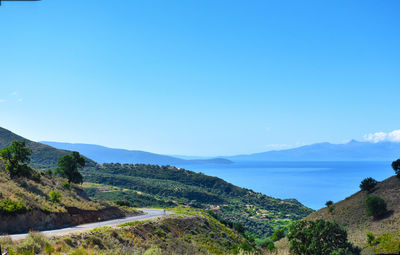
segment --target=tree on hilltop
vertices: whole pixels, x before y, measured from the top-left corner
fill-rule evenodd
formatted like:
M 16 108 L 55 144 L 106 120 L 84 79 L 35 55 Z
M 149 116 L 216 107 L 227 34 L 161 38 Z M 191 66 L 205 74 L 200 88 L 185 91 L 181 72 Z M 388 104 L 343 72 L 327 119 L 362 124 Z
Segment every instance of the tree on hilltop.
M 72 154 L 71 155 L 67 155 L 60 157 L 57 164 L 58 166 L 56 169 L 56 173 L 65 178 L 67 178 L 69 183 L 76 183 L 80 184 L 83 182 L 83 178 L 79 171 L 81 169 L 85 166 L 85 159 L 78 153 L 80 152 L 72 152 Z
M 31 149 L 27 148 L 24 141 L 13 141 L 11 145 L 0 150 L 0 156 L 4 162 L 5 170 L 9 173 L 11 177 L 20 176 L 30 176 L 30 169 L 27 164 L 30 162 Z
M 395 172 L 398 178 L 399 177 L 400 179 L 400 159 L 397 160 L 393 162 L 392 163 L 392 167 Z
M 360 187 L 360 189 L 363 191 L 371 192 L 377 184 L 378 182 L 374 179 L 371 177 L 367 178 L 366 178 L 361 182 Z

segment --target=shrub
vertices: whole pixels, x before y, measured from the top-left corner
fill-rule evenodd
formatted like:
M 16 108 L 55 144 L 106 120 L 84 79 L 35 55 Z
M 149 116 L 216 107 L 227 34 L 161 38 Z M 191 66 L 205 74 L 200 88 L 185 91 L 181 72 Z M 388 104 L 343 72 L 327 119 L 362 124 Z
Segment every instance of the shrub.
M 130 207 L 131 205 L 132 204 L 128 201 L 124 200 L 124 201 L 119 200 L 115 202 L 117 203 L 116 204 L 120 206 L 125 206 Z
M 144 254 L 145 255 L 162 255 L 162 250 L 160 248 L 156 247 L 152 247 L 152 248 L 147 249 Z
M 66 181 L 62 183 L 62 186 L 67 189 L 70 190 L 71 188 L 71 184 L 68 182 Z
M 377 182 L 376 180 L 370 177 L 365 179 L 361 182 L 360 187 L 360 189 L 363 191 L 371 192 L 375 186 L 376 186 Z
M 54 203 L 60 203 L 61 199 L 61 194 L 59 192 L 52 190 L 51 192 L 50 190 L 49 197 L 49 201 L 53 202 Z
M 259 248 L 260 247 L 264 249 L 267 249 L 269 251 L 273 251 L 275 248 L 274 243 L 271 239 L 267 238 L 263 239 L 258 239 L 256 240 L 256 244 Z
M 367 235 L 367 241 L 369 245 L 372 245 L 375 239 L 375 238 L 372 232 L 368 232 Z
M 36 171 L 37 172 L 34 172 L 33 176 L 32 174 L 32 179 L 36 182 L 40 182 L 41 178 L 41 173 Z
M 385 214 L 387 210 L 386 206 L 387 208 L 386 202 L 381 198 L 377 196 L 369 196 L 366 200 L 366 206 L 367 216 L 373 216 L 374 218 L 378 218 L 384 214 Z
M 285 234 L 283 229 L 276 229 L 274 233 L 271 237 L 271 240 L 274 242 L 278 241 L 284 237 L 285 237 Z
M 234 230 L 235 230 L 240 233 L 244 233 L 245 232 L 245 228 L 244 227 L 240 222 L 236 222 L 236 224 L 235 222 L 233 226 Z
M 30 232 L 23 242 L 18 245 L 17 248 L 18 254 L 23 253 L 21 254 L 26 254 L 30 252 L 32 252 L 32 254 L 39 254 L 43 248 L 50 244 L 49 243 L 48 239 L 43 235 L 39 233 Z
M 328 207 L 329 207 L 333 205 L 333 201 L 328 201 L 324 204 Z
M 253 248 L 248 241 L 244 241 L 240 246 L 241 249 L 247 252 L 252 251 Z
M 331 206 L 329 207 L 328 208 L 328 212 L 331 213 L 334 211 L 335 207 L 336 206 Z
M 22 202 L 12 200 L 9 198 L 7 198 L 1 202 L 0 205 L 0 211 L 2 214 L 9 215 L 13 215 L 21 213 L 25 213 L 28 209 Z
M 45 172 L 45 174 L 49 176 L 53 176 L 53 174 L 54 174 L 52 169 L 46 169 Z
M 290 245 L 291 254 L 303 255 L 320 254 L 344 254 L 348 255 L 353 254 L 360 254 L 359 248 L 353 246 L 347 239 L 347 232 L 336 223 L 325 221 L 320 219 L 315 221 L 298 221 L 291 225 L 289 231 L 288 238 Z

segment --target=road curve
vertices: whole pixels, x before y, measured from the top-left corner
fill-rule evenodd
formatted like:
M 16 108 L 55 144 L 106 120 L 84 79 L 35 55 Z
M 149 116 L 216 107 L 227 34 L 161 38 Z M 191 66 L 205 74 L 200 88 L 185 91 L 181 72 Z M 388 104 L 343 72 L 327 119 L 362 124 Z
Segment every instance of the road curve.
M 125 223 L 135 221 L 146 220 L 159 217 L 164 217 L 164 216 L 173 214 L 173 213 L 159 209 L 153 209 L 141 208 L 137 210 L 144 211 L 144 214 L 123 218 L 111 220 L 92 223 L 85 224 L 64 228 L 52 230 L 41 231 L 39 232 L 47 236 L 61 236 L 70 234 L 75 233 L 85 232 L 91 230 L 95 228 L 109 226 L 111 227 Z M 22 234 L 13 234 L 8 236 L 14 240 L 19 240 L 23 239 L 27 237 L 28 233 Z

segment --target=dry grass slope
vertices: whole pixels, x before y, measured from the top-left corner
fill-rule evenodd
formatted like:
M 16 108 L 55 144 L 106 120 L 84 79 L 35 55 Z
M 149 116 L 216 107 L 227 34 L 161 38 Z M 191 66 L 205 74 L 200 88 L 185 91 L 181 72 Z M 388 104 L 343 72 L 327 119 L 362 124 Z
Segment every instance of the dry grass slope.
M 341 225 L 347 230 L 350 242 L 360 246 L 365 246 L 367 242 L 366 235 L 367 232 L 371 232 L 376 236 L 385 233 L 395 233 L 400 231 L 400 178 L 394 176 L 378 183 L 373 192 L 369 193 L 365 191 L 360 191 L 349 197 L 341 201 L 334 204 L 334 208 L 332 212 L 328 212 L 328 208 L 324 208 L 317 211 L 305 218 L 307 220 L 313 220 L 320 219 L 335 221 Z M 378 221 L 366 215 L 365 199 L 370 195 L 375 195 L 384 199 L 387 203 L 388 213 Z
M 81 188 L 77 185 L 72 184 L 70 190 L 61 184 L 66 180 L 53 176 L 49 177 L 45 174 L 41 176 L 40 181 L 36 181 L 25 178 L 11 179 L 8 174 L 3 171 L 0 171 L 0 186 L 1 200 L 9 198 L 15 201 L 19 201 L 23 203 L 32 210 L 37 209 L 51 213 L 67 212 L 66 207 L 74 207 L 85 210 L 97 210 L 105 207 L 97 203 L 89 200 Z M 52 191 L 58 191 L 61 195 L 61 199 L 60 203 L 54 203 L 49 200 L 49 193 Z

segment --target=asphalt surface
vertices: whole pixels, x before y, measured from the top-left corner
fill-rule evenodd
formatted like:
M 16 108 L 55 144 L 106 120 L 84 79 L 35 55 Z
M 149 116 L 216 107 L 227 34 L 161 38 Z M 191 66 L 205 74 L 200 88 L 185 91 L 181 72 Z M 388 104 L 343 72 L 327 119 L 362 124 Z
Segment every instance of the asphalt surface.
M 162 217 L 173 214 L 173 213 L 159 209 L 147 209 L 143 208 L 141 209 L 137 209 L 144 212 L 144 214 L 140 215 L 117 219 L 92 223 L 80 225 L 64 228 L 52 230 L 41 231 L 39 232 L 47 236 L 61 236 L 70 234 L 75 233 L 85 232 L 91 230 L 95 228 L 108 226 L 111 227 L 125 223 L 135 221 L 152 219 L 153 218 Z M 21 234 L 14 234 L 8 236 L 14 240 L 19 240 L 23 239 L 27 237 L 28 233 Z

